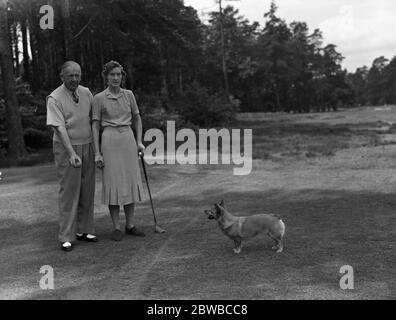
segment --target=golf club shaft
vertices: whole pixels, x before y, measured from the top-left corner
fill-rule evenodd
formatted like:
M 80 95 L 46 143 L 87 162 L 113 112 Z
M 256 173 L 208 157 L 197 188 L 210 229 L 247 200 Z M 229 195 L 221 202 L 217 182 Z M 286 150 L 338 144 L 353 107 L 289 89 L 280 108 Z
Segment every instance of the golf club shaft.
M 140 154 L 143 170 L 146 182 L 149 195 L 150 199 L 151 206 L 153 214 L 155 224 L 157 224 L 157 222 L 154 208 L 153 204 L 152 197 L 148 180 L 147 172 L 146 170 L 144 158 L 143 154 L 142 153 Z

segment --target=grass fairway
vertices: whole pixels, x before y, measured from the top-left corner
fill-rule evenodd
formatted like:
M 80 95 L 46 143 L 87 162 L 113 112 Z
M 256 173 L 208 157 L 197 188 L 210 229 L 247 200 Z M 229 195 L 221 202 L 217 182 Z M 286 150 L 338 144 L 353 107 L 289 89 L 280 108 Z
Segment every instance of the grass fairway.
M 363 109 L 317 114 L 244 116 L 238 123 L 239 128 L 253 128 L 253 172 L 246 176 L 233 176 L 232 166 L 192 166 L 186 165 L 148 166 L 150 182 L 160 225 L 168 231 L 164 234 L 154 234 L 153 219 L 148 200 L 137 206 L 136 221 L 148 235 L 144 238 L 125 237 L 119 244 L 110 240 L 111 222 L 106 208 L 100 204 L 100 175 L 97 176 L 97 189 L 95 205 L 96 228 L 100 243 L 78 243 L 71 253 L 62 252 L 57 241 L 57 182 L 53 164 L 32 167 L 3 169 L 0 184 L 0 298 L 5 299 L 396 299 L 396 293 L 396 171 L 396 108 Z M 272 243 L 265 235 L 246 241 L 240 255 L 232 251 L 233 243 L 221 233 L 216 223 L 206 219 L 203 210 L 224 198 L 228 209 L 236 215 L 272 212 L 280 215 L 286 224 L 285 251 L 279 255 L 270 250 Z M 40 268 L 43 264 L 54 267 L 55 290 L 40 290 Z M 354 267 L 354 290 L 340 290 L 340 269 L 344 264 Z

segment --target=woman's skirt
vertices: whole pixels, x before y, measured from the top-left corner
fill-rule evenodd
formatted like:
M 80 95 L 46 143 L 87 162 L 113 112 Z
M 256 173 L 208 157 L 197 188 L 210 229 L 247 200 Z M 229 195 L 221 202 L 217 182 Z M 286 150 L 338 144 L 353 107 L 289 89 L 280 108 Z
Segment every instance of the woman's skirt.
M 137 202 L 142 201 L 143 189 L 138 158 L 137 146 L 133 132 L 130 126 L 121 126 L 119 127 L 105 127 L 102 136 L 101 148 L 104 160 L 103 176 L 102 183 L 102 203 L 106 205 L 124 205 Z

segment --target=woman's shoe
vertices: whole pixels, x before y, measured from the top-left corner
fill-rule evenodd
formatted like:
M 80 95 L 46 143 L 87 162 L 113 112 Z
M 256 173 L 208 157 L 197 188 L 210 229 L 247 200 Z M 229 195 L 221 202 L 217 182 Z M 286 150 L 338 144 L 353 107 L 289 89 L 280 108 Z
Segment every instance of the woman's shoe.
M 91 242 L 97 242 L 98 240 L 98 238 L 94 235 L 89 234 L 85 233 L 83 234 L 76 234 L 76 236 L 77 240 Z
M 115 229 L 112 233 L 111 239 L 115 241 L 121 241 L 123 237 L 123 232 L 122 234 L 121 230 L 117 229 Z
M 128 229 L 126 226 L 125 231 L 125 233 L 130 235 L 144 237 L 145 235 L 145 233 L 141 231 L 134 226 L 134 227 Z

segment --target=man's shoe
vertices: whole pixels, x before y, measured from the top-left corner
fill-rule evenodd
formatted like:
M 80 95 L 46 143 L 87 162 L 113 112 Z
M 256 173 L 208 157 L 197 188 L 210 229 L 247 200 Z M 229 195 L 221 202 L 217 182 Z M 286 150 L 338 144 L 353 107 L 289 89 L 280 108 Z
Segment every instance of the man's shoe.
M 72 251 L 73 247 L 71 243 L 69 242 L 62 242 L 61 245 L 61 249 L 64 251 Z
M 134 227 L 128 229 L 126 226 L 125 230 L 125 233 L 130 235 L 144 237 L 145 235 L 145 233 L 137 229 L 138 228 L 134 226 Z
M 77 240 L 89 242 L 97 242 L 98 240 L 98 238 L 94 235 L 89 234 L 85 233 L 83 234 L 76 234 L 76 236 Z
M 115 229 L 112 233 L 111 239 L 115 241 L 121 241 L 123 237 L 123 232 L 122 234 L 121 230 L 117 229 Z

